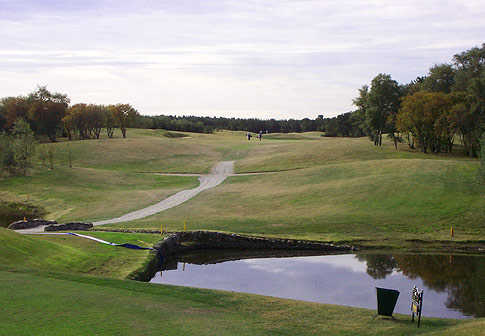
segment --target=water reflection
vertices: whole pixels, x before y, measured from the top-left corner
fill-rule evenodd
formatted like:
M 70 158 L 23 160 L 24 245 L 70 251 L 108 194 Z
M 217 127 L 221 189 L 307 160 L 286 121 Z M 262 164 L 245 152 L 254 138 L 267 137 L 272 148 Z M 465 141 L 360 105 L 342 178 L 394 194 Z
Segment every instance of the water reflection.
M 445 304 L 447 308 L 460 310 L 464 315 L 478 316 L 482 317 L 485 316 L 485 266 L 483 257 L 477 257 L 450 255 L 429 255 L 425 256 L 413 255 L 357 255 L 358 259 L 367 263 L 367 273 L 376 279 L 382 279 L 393 272 L 398 271 L 410 279 L 421 279 L 426 287 L 437 292 L 445 292 L 448 294 Z
M 477 256 L 444 255 L 372 254 L 310 256 L 305 252 L 297 253 L 297 258 L 293 252 L 247 252 L 235 251 L 207 252 L 181 256 L 176 259 L 165 260 L 161 272 L 157 273 L 151 282 L 236 291 L 303 300 L 376 309 L 375 286 L 398 289 L 401 293 L 395 312 L 408 314 L 410 293 L 414 285 L 425 289 L 423 315 L 428 316 L 460 318 L 470 316 L 485 317 L 485 257 Z

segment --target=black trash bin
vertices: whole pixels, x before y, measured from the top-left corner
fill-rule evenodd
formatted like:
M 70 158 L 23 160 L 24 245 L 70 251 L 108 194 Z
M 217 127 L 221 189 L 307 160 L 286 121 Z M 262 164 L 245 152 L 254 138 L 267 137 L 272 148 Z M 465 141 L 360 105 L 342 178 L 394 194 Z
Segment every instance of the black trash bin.
M 400 292 L 396 290 L 376 287 L 377 295 L 377 305 L 378 315 L 387 316 L 392 317 L 393 311 L 395 307 Z

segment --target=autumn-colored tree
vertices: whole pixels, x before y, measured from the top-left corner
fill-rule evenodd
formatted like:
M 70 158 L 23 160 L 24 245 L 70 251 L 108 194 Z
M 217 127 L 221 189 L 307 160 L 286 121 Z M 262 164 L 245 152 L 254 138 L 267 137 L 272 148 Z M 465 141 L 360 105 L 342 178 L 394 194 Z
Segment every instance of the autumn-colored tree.
M 87 110 L 87 104 L 76 104 L 69 108 L 68 117 L 67 121 L 69 121 L 71 126 L 78 134 L 81 140 L 89 138 L 88 121 L 86 110 Z
M 72 112 L 72 107 L 69 107 L 66 111 L 65 115 L 62 120 L 64 127 L 65 132 L 69 140 L 72 140 L 72 138 L 75 132 L 74 116 Z
M 106 119 L 105 110 L 105 106 L 91 104 L 86 107 L 86 113 L 88 130 L 90 137 L 94 137 L 99 140 L 100 133 L 102 128 L 105 127 L 105 117 Z
M 19 96 L 17 97 L 6 97 L 0 100 L 1 111 L 3 122 L 3 129 L 6 130 L 10 129 L 15 123 L 18 119 L 22 119 L 27 120 L 28 118 L 29 104 L 26 97 Z
M 50 140 L 54 142 L 56 139 L 57 132 L 62 124 L 62 120 L 70 101 L 66 94 L 54 93 L 49 92 L 45 86 L 43 87 L 38 87 L 37 91 L 30 94 L 27 99 L 29 106 L 28 117 L 33 122 L 34 130 L 37 134 L 42 134 L 47 135 Z
M 114 105 L 110 105 L 105 108 L 104 112 L 105 116 L 105 125 L 108 138 L 112 138 L 114 134 L 114 130 L 117 126 L 117 125 L 114 114 L 114 109 L 115 109 Z
M 455 130 L 453 118 L 453 111 L 454 101 L 450 95 L 438 92 L 431 92 L 421 91 L 405 97 L 402 101 L 400 109 L 396 119 L 396 125 L 399 130 L 404 133 L 409 133 L 413 136 L 421 150 L 425 153 L 429 150 L 435 152 L 440 152 L 443 146 L 447 150 L 451 150 L 452 140 Z
M 137 110 L 132 107 L 131 105 L 127 104 L 119 104 L 110 106 L 110 109 L 117 124 L 120 128 L 124 139 L 126 137 L 126 129 L 138 114 Z

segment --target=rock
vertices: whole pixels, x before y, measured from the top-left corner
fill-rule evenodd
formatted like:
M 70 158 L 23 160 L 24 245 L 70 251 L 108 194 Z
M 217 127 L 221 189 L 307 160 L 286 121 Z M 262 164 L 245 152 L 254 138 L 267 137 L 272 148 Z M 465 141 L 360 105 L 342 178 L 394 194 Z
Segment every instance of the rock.
M 88 230 L 92 228 L 94 224 L 90 223 L 72 222 L 69 223 L 52 225 L 46 226 L 43 231 L 65 231 L 84 230 Z
M 58 223 L 55 221 L 51 221 L 40 219 L 33 219 L 24 221 L 22 220 L 16 221 L 12 223 L 8 226 L 8 229 L 16 230 L 23 229 L 29 229 L 44 225 L 54 225 Z

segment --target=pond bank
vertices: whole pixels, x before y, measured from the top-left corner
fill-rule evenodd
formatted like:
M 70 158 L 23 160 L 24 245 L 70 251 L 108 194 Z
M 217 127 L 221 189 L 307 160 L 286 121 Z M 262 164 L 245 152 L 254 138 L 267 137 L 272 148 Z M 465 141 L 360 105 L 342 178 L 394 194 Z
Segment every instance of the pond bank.
M 255 250 L 272 250 L 295 251 L 316 251 L 324 253 L 339 253 L 355 251 L 357 249 L 350 245 L 338 245 L 329 243 L 314 241 L 274 238 L 256 237 L 208 231 L 191 231 L 189 232 L 175 232 L 153 246 L 154 250 L 144 265 L 130 274 L 127 278 L 135 280 L 146 281 L 152 278 L 156 271 L 159 269 L 163 259 L 170 256 L 191 251 L 207 249 L 214 250 L 214 249 Z

